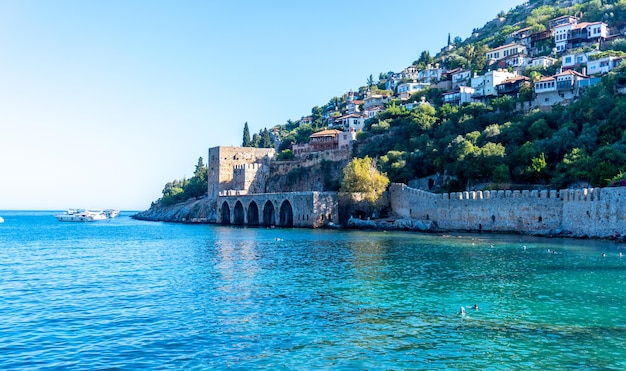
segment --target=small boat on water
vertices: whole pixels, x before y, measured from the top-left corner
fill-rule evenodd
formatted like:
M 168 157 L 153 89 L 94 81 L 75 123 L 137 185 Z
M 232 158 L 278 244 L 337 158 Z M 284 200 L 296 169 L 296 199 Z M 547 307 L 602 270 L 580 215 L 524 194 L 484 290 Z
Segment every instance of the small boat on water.
M 115 209 L 105 209 L 103 211 L 107 217 L 108 218 L 114 218 L 118 216 L 119 214 L 119 210 Z
M 64 213 L 54 214 L 58 221 L 69 222 L 90 222 L 108 219 L 107 215 L 104 211 L 100 210 L 93 210 L 73 209 L 69 209 Z
M 3 223 L 4 221 L 4 220 L 1 216 L 0 218 L 0 223 Z

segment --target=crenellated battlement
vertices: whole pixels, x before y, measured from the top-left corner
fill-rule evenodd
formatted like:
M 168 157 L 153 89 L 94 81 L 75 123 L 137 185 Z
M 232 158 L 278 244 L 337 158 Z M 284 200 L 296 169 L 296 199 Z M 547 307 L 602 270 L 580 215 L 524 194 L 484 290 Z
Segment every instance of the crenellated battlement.
M 573 234 L 602 237 L 618 234 L 626 234 L 626 188 L 596 188 L 553 190 L 501 190 L 457 192 L 437 194 L 411 188 L 403 184 L 393 184 L 389 187 L 391 206 L 394 213 L 405 218 L 434 220 L 444 229 L 491 231 L 527 232 L 536 233 L 564 229 Z
M 259 163 L 251 163 L 247 164 L 237 164 L 233 166 L 233 169 L 236 170 L 258 170 L 262 168 L 263 166 L 263 164 Z

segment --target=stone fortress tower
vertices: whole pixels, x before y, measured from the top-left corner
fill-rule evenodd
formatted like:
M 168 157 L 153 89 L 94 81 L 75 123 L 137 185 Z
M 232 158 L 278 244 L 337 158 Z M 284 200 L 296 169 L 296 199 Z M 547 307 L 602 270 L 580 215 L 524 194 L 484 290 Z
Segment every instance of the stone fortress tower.
M 233 190 L 240 194 L 257 193 L 261 193 L 265 192 L 265 181 L 269 175 L 269 164 L 275 154 L 274 148 L 259 148 L 224 146 L 209 148 L 208 161 L 208 196 L 210 200 L 216 200 L 221 192 Z

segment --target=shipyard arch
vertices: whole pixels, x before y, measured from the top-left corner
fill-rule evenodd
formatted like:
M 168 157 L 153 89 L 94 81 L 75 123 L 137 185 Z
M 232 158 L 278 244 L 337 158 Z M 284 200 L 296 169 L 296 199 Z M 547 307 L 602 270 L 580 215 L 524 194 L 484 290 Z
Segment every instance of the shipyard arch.
M 281 205 L 280 209 L 279 220 L 279 226 L 282 227 L 293 227 L 293 210 L 291 204 L 288 200 L 285 200 Z
M 258 207 L 255 201 L 251 201 L 247 211 L 247 224 L 250 226 L 258 226 L 259 224 L 259 212 Z
M 234 207 L 233 224 L 238 225 L 244 225 L 244 210 L 241 201 L 237 201 Z
M 269 200 L 265 202 L 265 204 L 263 208 L 263 225 L 266 226 L 271 226 L 275 225 L 275 210 L 273 204 Z
M 230 208 L 227 202 L 223 202 L 221 210 L 221 220 L 222 224 L 230 224 Z

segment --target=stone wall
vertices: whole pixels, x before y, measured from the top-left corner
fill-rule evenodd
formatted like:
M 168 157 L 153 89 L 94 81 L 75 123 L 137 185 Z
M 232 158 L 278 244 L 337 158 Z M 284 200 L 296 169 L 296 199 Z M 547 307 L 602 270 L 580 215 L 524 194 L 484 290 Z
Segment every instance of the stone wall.
M 268 165 L 275 154 L 275 149 L 224 146 L 209 148 L 208 161 L 208 195 L 209 199 L 216 199 L 221 191 L 232 189 L 244 189 L 246 182 L 238 185 L 234 181 L 234 176 L 235 167 L 239 165 L 258 164 Z M 263 168 L 259 166 L 256 170 L 251 168 L 247 170 L 249 173 Z M 245 174 L 244 178 L 249 178 L 251 174 Z M 254 182 L 248 181 L 248 186 Z
M 244 194 L 237 191 L 224 191 L 217 200 L 217 223 L 247 225 L 276 226 L 286 226 L 316 228 L 322 227 L 330 222 L 338 223 L 337 192 L 300 192 L 278 193 Z
M 402 184 L 392 184 L 390 188 L 390 202 L 392 211 L 397 217 L 435 221 L 440 228 L 448 230 L 487 231 L 496 232 L 553 233 L 564 231 L 575 236 L 608 237 L 618 234 L 626 235 L 626 188 L 620 188 L 550 191 L 487 191 L 435 194 L 410 188 Z
M 234 166 L 233 171 L 232 189 L 238 190 L 242 190 L 249 193 L 262 193 L 266 192 L 265 187 L 265 183 L 269 176 L 269 166 L 259 163 L 253 163 L 251 164 L 242 164 Z
M 593 237 L 611 237 L 617 235 L 626 236 L 626 187 L 616 187 L 611 188 L 572 190 L 561 191 L 564 200 L 563 207 L 563 229 L 570 231 L 575 235 L 585 235 Z

